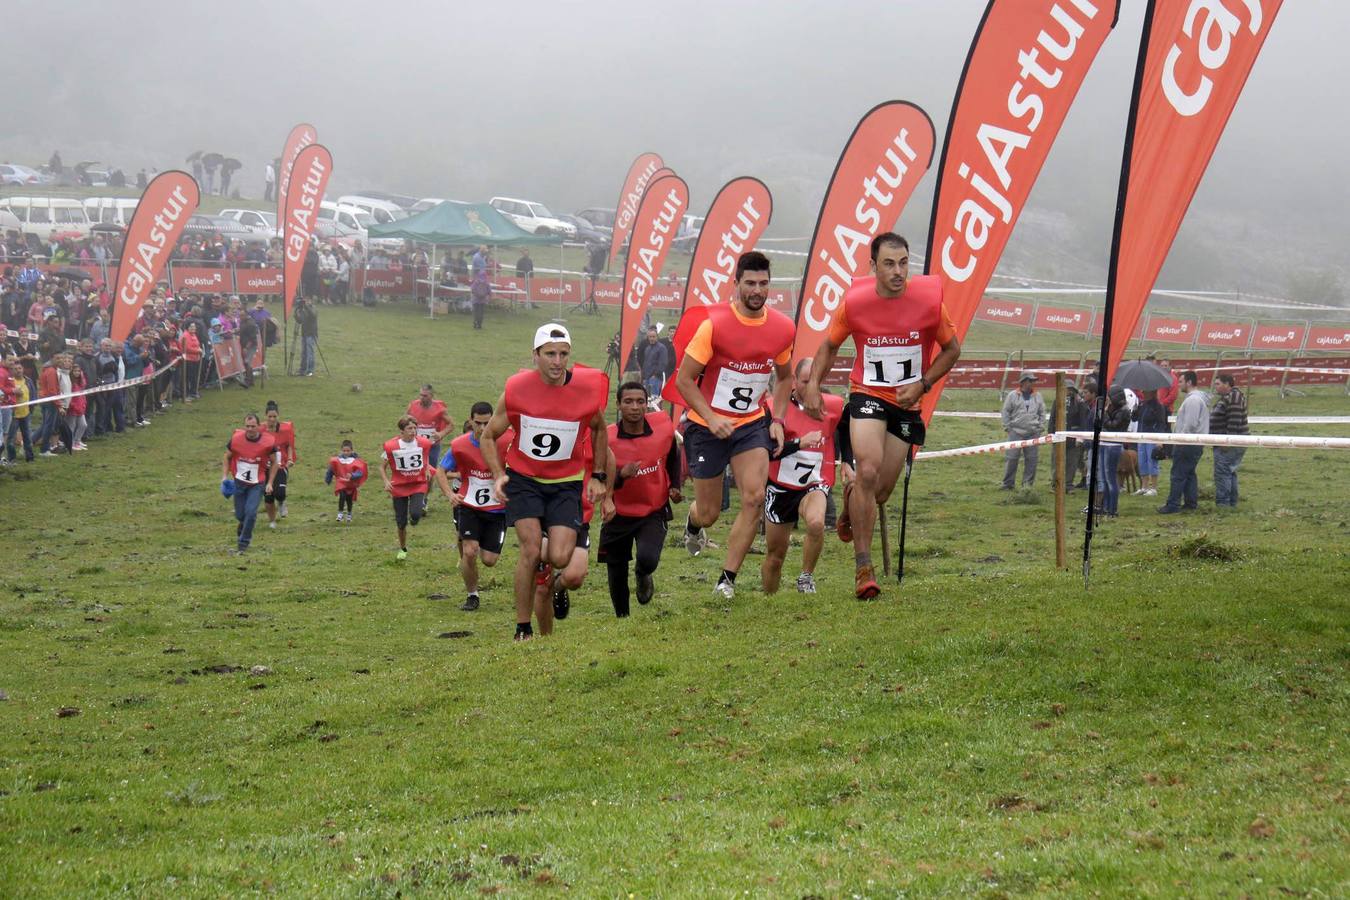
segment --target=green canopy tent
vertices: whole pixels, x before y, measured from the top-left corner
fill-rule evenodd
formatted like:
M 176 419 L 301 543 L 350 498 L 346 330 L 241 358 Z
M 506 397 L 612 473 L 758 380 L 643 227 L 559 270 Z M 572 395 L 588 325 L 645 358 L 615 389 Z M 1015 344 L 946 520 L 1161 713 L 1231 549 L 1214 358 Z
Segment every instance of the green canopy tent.
M 508 246 L 558 244 L 558 238 L 551 236 L 538 236 L 521 229 L 496 209 L 485 203 L 476 204 L 445 201 L 416 215 L 390 223 L 369 227 L 370 238 L 392 238 L 449 247 L 477 246 L 481 244 Z
M 434 283 L 436 269 L 435 247 L 476 247 L 484 244 L 498 246 L 559 245 L 559 238 L 532 234 L 522 229 L 489 204 L 445 201 L 416 215 L 390 223 L 371 226 L 368 230 L 370 238 L 393 238 L 432 245 L 431 276 Z M 429 314 L 434 317 L 434 303 L 428 302 Z M 433 285 L 432 299 L 436 290 Z

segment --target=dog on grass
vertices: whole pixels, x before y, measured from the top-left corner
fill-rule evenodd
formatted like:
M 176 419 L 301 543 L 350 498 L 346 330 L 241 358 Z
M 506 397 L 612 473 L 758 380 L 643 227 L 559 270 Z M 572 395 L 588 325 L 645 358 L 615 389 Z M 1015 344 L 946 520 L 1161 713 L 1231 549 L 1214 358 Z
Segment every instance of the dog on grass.
M 1128 448 L 1123 450 L 1117 465 L 1117 473 L 1120 490 L 1124 493 L 1132 493 L 1140 489 L 1141 483 L 1139 473 L 1137 449 Z

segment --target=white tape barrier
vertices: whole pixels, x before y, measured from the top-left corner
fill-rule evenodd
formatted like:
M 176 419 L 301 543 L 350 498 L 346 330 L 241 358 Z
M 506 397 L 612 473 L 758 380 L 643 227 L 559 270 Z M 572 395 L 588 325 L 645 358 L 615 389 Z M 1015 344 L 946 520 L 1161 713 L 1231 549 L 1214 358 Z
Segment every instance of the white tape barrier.
M 31 341 L 36 341 L 40 339 L 41 335 L 33 332 L 20 332 L 0 327 L 0 332 L 3 332 L 3 336 L 10 338 L 25 338 Z M 66 346 L 71 347 L 78 346 L 79 341 L 65 337 L 64 341 Z
M 1202 372 L 1220 372 L 1242 370 L 1250 370 L 1273 371 L 1308 374 L 1341 375 L 1350 376 L 1350 368 L 1328 368 L 1246 364 L 1209 367 L 1195 367 L 1191 371 Z
M 180 356 L 175 358 L 165 367 L 149 375 L 145 375 L 105 385 L 100 385 L 80 391 L 31 399 L 25 403 L 0 406 L 0 409 L 14 409 L 22 407 L 35 407 L 43 404 L 56 402 L 80 396 L 85 396 L 98 393 L 114 391 L 148 382 L 164 372 L 172 369 L 185 358 Z
M 1350 438 L 1303 436 L 1183 434 L 1165 433 L 1130 433 L 1104 432 L 1101 439 L 1106 443 L 1138 443 L 1238 447 L 1256 447 L 1286 449 L 1350 449 Z M 1069 438 L 1091 442 L 1093 432 L 1067 431 L 1025 440 L 1008 441 L 936 451 L 922 451 L 915 454 L 915 460 L 999 453 L 1012 449 L 1018 449 L 1063 441 Z
M 1249 424 L 1285 425 L 1307 424 L 1326 425 L 1350 425 L 1350 416 L 1253 416 L 1248 419 Z M 935 417 L 965 418 L 974 419 L 1001 419 L 1001 413 L 974 411 L 946 411 L 938 410 L 933 413 Z M 1175 421 L 1174 415 L 1171 420 Z

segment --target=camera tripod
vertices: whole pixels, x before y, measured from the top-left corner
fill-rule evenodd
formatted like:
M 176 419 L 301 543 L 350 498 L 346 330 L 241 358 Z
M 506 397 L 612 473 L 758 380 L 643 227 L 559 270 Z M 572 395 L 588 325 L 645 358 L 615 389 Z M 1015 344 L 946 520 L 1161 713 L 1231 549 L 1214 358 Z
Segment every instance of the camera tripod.
M 286 362 L 286 375 L 299 375 L 298 368 L 299 361 L 295 355 L 301 352 L 302 343 L 304 339 L 301 335 L 301 327 L 300 322 L 296 321 L 293 326 L 291 343 L 288 349 L 288 356 Z M 326 376 L 331 377 L 331 371 L 327 364 L 317 337 L 315 343 L 315 350 L 319 360 L 323 366 Z M 294 363 L 296 371 L 292 371 Z

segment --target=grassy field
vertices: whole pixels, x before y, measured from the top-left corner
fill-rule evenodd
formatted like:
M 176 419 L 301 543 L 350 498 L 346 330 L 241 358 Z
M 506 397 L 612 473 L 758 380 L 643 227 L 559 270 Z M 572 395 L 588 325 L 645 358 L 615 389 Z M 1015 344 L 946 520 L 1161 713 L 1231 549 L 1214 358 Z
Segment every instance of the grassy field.
M 997 492 L 1001 458 L 945 459 L 915 466 L 906 583 L 872 604 L 853 601 L 847 548 L 829 537 L 817 596 L 760 594 L 752 555 L 731 603 L 712 598 L 719 560 L 666 549 L 654 603 L 616 621 L 599 570 L 573 599 L 573 613 L 552 638 L 514 645 L 509 563 L 487 576 L 482 610 L 463 614 L 448 504 L 436 501 L 399 565 L 388 501 L 376 487 L 363 491 L 352 526 L 338 526 L 323 467 L 344 437 L 370 460 L 421 382 L 430 380 L 459 416 L 524 363 L 538 313 L 494 314 L 479 333 L 461 315 L 429 321 L 409 305 L 320 311 L 326 374 L 215 394 L 73 459 L 43 460 L 0 476 L 6 521 L 0 616 L 0 893 L 11 896 L 304 895 L 846 896 L 967 895 L 1345 896 L 1350 890 L 1347 801 L 1350 640 L 1350 456 L 1327 451 L 1249 451 L 1242 470 L 1243 507 L 1234 515 L 1213 512 L 1208 452 L 1202 464 L 1202 512 L 1159 518 L 1156 498 L 1127 497 L 1095 541 L 1091 591 L 1076 570 L 1054 571 L 1051 491 Z M 261 528 L 247 557 L 232 557 L 233 519 L 217 489 L 221 446 L 242 415 L 273 397 L 297 424 L 302 459 L 291 480 L 290 515 L 275 532 Z M 1292 400 L 1254 390 L 1252 414 L 1344 413 L 1350 403 L 1339 388 Z M 932 449 L 997 440 L 996 422 L 937 419 Z M 572 316 L 578 360 L 600 364 L 613 320 Z M 944 407 L 995 410 L 993 392 L 949 391 Z M 1260 431 L 1345 433 L 1301 425 Z

